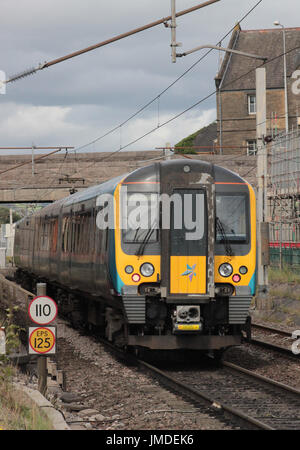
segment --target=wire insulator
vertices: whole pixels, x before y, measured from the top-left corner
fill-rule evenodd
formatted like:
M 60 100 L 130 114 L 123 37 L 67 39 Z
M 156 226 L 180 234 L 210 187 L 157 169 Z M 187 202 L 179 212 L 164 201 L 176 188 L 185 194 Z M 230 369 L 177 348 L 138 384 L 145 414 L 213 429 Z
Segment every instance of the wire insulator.
M 38 68 L 31 68 L 18 74 L 16 74 L 10 77 L 6 80 L 6 83 L 13 82 L 19 79 L 24 78 L 31 75 L 35 74 L 37 70 L 40 70 L 39 66 Z

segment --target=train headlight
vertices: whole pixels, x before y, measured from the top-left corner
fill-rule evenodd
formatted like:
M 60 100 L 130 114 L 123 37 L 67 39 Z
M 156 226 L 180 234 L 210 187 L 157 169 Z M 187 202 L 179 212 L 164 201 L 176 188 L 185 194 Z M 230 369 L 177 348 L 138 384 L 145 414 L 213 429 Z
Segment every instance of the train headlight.
M 143 263 L 140 268 L 140 272 L 143 276 L 148 277 L 152 276 L 154 272 L 154 266 L 150 263 L 146 263 L 148 262 L 144 263 Z
M 129 265 L 128 264 L 125 268 L 125 272 L 128 274 L 129 274 L 133 273 L 134 269 L 133 266 Z
M 244 275 L 245 274 L 248 272 L 248 268 L 245 266 L 241 266 L 239 269 L 240 274 Z
M 228 263 L 224 263 L 222 264 L 221 264 L 218 270 L 219 270 L 219 274 L 224 277 L 228 277 L 232 274 L 233 270 L 232 266 Z

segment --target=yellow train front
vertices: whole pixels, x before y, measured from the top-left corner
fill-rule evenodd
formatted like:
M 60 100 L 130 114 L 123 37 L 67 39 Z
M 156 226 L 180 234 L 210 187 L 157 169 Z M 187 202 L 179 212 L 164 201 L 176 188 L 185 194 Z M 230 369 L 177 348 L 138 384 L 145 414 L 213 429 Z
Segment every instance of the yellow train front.
M 158 163 L 136 170 L 121 180 L 116 186 L 113 193 L 114 203 L 113 224 L 115 259 L 111 275 L 115 290 L 122 299 L 123 312 L 107 314 L 108 327 L 112 339 L 114 330 L 122 331 L 126 345 L 168 350 L 179 349 L 218 350 L 242 343 L 242 330 L 250 332 L 249 307 L 255 291 L 256 235 L 255 195 L 251 186 L 243 179 L 232 172 L 212 164 L 196 160 L 181 159 Z M 98 225 L 105 223 L 99 212 Z
M 152 164 L 60 200 L 49 205 L 17 223 L 15 236 L 14 257 L 17 268 L 16 278 L 30 291 L 38 281 L 47 282 L 47 293 L 57 301 L 60 313 L 69 318 L 75 326 L 95 326 L 111 341 L 117 345 L 169 350 L 180 349 L 219 350 L 241 343 L 243 330 L 250 335 L 249 306 L 255 290 L 256 242 L 255 196 L 252 187 L 236 174 L 215 165 L 196 160 L 182 159 Z

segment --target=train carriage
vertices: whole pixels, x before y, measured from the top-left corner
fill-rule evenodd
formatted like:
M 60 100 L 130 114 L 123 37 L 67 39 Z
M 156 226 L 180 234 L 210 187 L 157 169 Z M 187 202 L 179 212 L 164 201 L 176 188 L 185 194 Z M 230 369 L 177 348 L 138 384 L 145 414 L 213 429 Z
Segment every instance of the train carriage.
M 15 243 L 15 262 L 20 280 L 33 281 L 41 280 L 46 281 L 62 312 L 69 314 L 73 321 L 98 326 L 108 338 L 122 345 L 170 350 L 177 349 L 217 350 L 242 343 L 242 329 L 249 333 L 249 306 L 255 292 L 256 236 L 255 197 L 252 187 L 244 180 L 232 172 L 212 164 L 197 160 L 179 159 L 152 164 L 70 196 L 52 204 L 17 224 Z

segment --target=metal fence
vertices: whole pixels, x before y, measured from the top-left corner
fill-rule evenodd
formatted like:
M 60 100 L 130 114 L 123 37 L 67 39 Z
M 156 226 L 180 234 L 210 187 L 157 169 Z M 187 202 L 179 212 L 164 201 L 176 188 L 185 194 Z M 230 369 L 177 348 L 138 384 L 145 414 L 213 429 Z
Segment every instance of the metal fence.
M 300 194 L 300 130 L 294 130 L 286 134 L 277 136 L 272 144 L 270 157 L 271 169 L 270 173 L 271 189 L 272 193 L 276 195 L 289 194 Z
M 272 143 L 270 151 L 270 188 L 268 194 L 269 199 L 270 227 L 270 259 L 271 265 L 279 266 L 288 265 L 295 267 L 300 267 L 300 130 L 293 130 L 287 134 L 279 135 Z
M 271 244 L 270 249 L 270 265 L 274 267 L 279 267 L 281 268 L 288 265 L 295 270 L 300 270 L 300 247 L 290 247 L 283 243 L 281 247 L 276 244 Z

